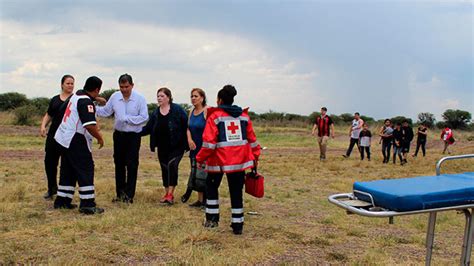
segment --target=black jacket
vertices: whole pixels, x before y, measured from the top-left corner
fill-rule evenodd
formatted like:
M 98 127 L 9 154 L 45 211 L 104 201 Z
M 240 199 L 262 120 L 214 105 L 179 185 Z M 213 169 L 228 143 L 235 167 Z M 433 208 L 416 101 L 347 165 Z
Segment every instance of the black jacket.
M 188 117 L 186 113 L 182 107 L 177 104 L 172 103 L 170 107 L 169 118 L 169 125 L 168 123 L 169 130 L 170 142 L 170 146 L 172 150 L 186 151 L 189 150 L 187 139 L 187 135 Z M 157 128 L 157 122 L 159 110 L 159 106 L 151 115 L 149 120 L 140 133 L 142 137 L 143 136 L 150 135 L 150 149 L 153 153 L 157 146 L 156 139 L 156 135 L 160 133 Z

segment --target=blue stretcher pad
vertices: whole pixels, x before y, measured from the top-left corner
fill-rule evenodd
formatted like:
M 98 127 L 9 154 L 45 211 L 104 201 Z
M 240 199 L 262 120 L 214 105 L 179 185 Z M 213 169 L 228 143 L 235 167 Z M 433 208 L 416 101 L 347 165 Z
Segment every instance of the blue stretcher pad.
M 363 182 L 355 182 L 353 186 L 355 196 L 359 199 L 364 201 L 371 202 L 370 197 L 356 191 L 361 191 L 370 194 L 373 198 L 375 205 L 393 211 L 401 212 L 439 208 L 470 204 L 474 204 L 474 171 L 460 174 L 445 174 L 437 176 L 426 176 L 396 179 L 382 180 Z

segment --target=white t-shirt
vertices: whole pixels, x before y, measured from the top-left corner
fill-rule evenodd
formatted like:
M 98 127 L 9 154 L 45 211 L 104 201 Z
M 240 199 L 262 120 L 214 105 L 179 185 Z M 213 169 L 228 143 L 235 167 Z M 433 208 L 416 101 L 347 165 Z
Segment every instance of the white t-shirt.
M 357 120 L 355 118 L 352 122 L 352 127 L 351 138 L 358 139 L 359 137 L 360 132 L 362 127 L 363 120 L 361 119 Z

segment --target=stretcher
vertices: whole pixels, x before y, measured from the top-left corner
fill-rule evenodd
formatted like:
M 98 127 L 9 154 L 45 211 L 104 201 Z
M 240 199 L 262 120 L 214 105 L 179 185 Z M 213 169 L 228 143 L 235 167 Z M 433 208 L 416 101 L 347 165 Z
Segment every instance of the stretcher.
M 465 226 L 460 265 L 470 265 L 474 232 L 474 171 L 460 174 L 441 174 L 441 166 L 444 161 L 474 158 L 474 154 L 445 157 L 439 160 L 436 165 L 436 176 L 429 176 L 362 182 L 354 182 L 352 193 L 333 194 L 327 198 L 330 202 L 344 209 L 350 214 L 356 214 L 369 217 L 388 217 L 391 225 L 395 216 L 410 215 L 425 213 L 429 214 L 426 242 L 426 256 L 425 265 L 430 265 L 434 241 L 435 228 L 437 213 L 443 211 L 455 210 L 465 215 Z

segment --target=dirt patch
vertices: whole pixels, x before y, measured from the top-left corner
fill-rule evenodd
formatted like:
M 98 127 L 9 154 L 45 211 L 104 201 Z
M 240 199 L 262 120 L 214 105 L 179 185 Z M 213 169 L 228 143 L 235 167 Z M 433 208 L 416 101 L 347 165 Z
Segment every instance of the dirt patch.
M 0 125 L 0 135 L 4 135 L 23 136 L 39 136 L 39 128 L 35 126 L 16 126 L 4 125 Z
M 44 151 L 38 150 L 29 150 L 31 151 L 25 150 L 3 150 L 0 154 L 0 159 L 6 159 L 10 160 L 19 159 L 42 159 L 44 156 Z

